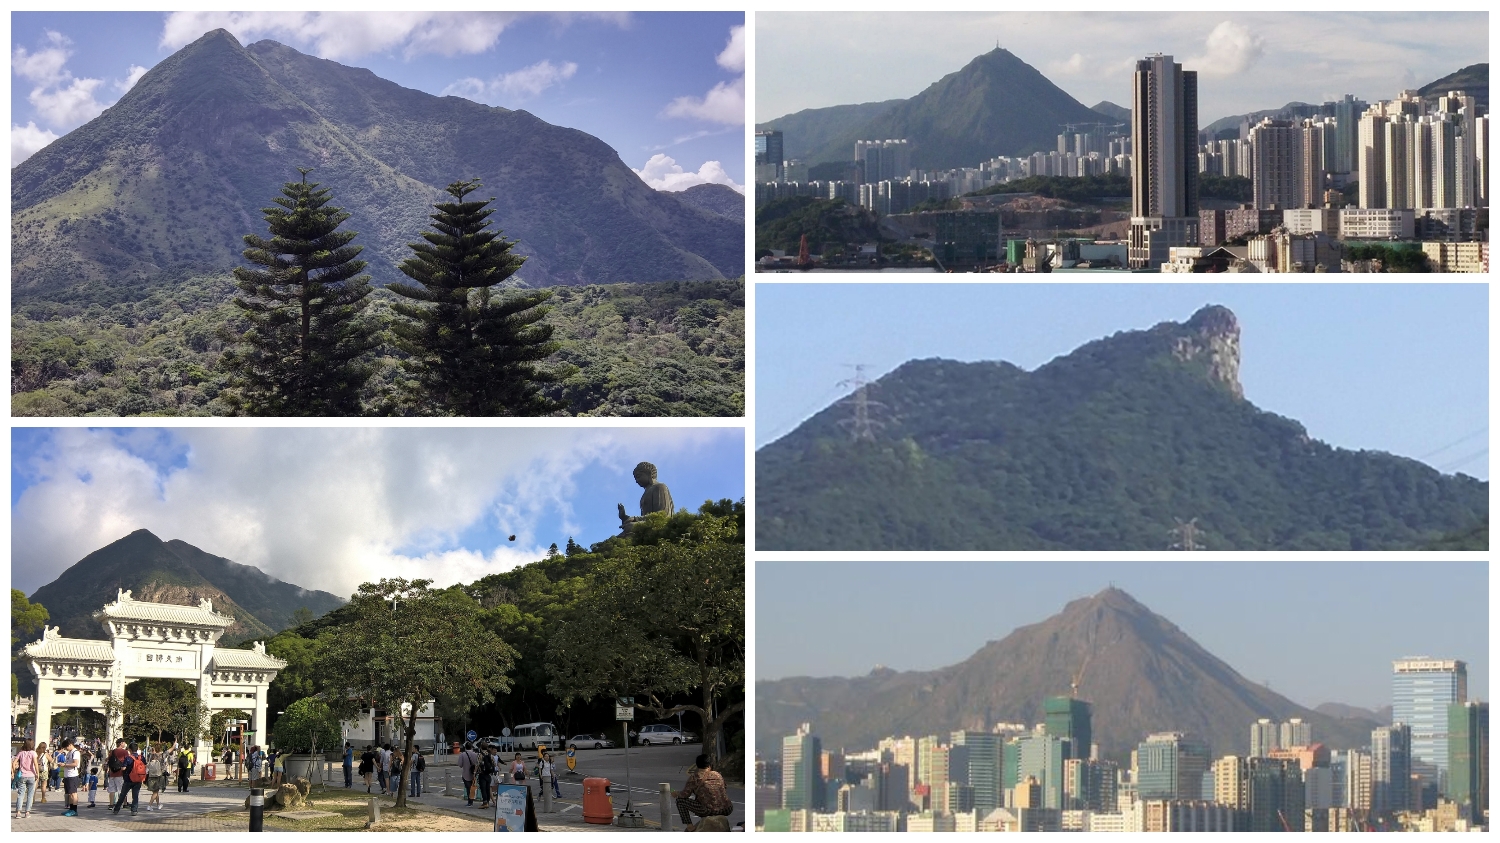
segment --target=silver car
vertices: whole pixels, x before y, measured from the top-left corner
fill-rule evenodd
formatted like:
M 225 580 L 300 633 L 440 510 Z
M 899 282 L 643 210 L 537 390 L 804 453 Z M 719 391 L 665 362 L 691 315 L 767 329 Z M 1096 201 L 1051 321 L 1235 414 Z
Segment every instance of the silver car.
M 590 734 L 582 734 L 574 736 L 567 741 L 567 745 L 581 749 L 588 748 L 602 749 L 603 748 L 613 748 L 615 745 L 612 741 L 600 735 Z
M 667 724 L 652 724 L 643 727 L 639 732 L 638 743 L 643 746 L 648 746 L 654 744 L 678 744 L 695 742 L 698 738 L 690 732 L 681 732 L 674 726 Z

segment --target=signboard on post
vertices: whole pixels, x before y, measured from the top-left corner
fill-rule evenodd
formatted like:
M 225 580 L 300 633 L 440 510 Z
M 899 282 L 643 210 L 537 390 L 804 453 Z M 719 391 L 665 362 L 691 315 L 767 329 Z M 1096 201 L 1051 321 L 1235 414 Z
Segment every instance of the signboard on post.
M 466 740 L 470 742 L 477 740 L 478 736 L 474 730 L 468 730 L 465 734 Z
M 523 784 L 496 784 L 494 797 L 495 801 L 494 832 L 522 832 L 526 830 L 528 786 Z
M 616 710 L 616 715 L 617 721 L 628 721 L 633 720 L 634 702 L 632 697 L 617 697 Z

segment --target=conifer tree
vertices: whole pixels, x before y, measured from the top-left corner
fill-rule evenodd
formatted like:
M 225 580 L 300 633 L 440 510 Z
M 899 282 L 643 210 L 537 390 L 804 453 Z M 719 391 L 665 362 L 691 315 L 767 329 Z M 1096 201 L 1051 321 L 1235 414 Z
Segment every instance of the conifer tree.
M 560 380 L 561 373 L 539 369 L 534 364 L 549 358 L 561 345 L 551 339 L 553 327 L 540 322 L 549 310 L 541 305 L 551 297 L 550 290 L 493 290 L 518 270 L 526 258 L 510 253 L 516 243 L 502 237 L 499 230 L 489 230 L 490 201 L 465 201 L 466 196 L 481 186 L 478 179 L 452 183 L 445 189 L 454 201 L 437 203 L 432 218 L 434 231 L 422 232 L 425 242 L 409 244 L 415 255 L 401 263 L 400 270 L 422 286 L 394 283 L 388 289 L 412 302 L 395 302 L 394 309 L 408 320 L 393 325 L 397 345 L 411 356 L 406 365 L 437 412 L 465 416 L 538 416 L 562 409 L 565 405 L 541 395 L 539 385 Z
M 241 345 L 226 352 L 223 361 L 239 391 L 236 408 L 249 415 L 296 416 L 358 415 L 361 411 L 359 394 L 375 368 L 363 358 L 376 345 L 374 325 L 360 316 L 370 292 L 369 276 L 360 274 L 367 262 L 356 259 L 363 247 L 350 245 L 357 232 L 337 230 L 350 214 L 330 205 L 331 191 L 307 180 L 310 169 L 299 168 L 302 181 L 285 183 L 275 207 L 263 209 L 271 238 L 246 234 L 245 260 L 261 268 L 235 268 L 238 288 L 245 294 L 233 300 L 251 326 L 245 334 L 231 338 Z

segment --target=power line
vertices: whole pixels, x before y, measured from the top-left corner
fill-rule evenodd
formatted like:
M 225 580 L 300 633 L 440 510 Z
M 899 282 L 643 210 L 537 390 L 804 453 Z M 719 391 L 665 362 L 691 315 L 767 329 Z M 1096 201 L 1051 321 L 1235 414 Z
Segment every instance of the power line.
M 1438 470 L 1444 472 L 1460 467 L 1479 457 L 1487 455 L 1488 451 L 1488 446 L 1482 449 L 1457 460 L 1438 467 Z
M 1443 452 L 1457 445 L 1473 439 L 1480 435 L 1488 432 L 1488 425 L 1484 426 L 1461 437 L 1437 449 L 1415 458 L 1419 460 L 1425 460 Z

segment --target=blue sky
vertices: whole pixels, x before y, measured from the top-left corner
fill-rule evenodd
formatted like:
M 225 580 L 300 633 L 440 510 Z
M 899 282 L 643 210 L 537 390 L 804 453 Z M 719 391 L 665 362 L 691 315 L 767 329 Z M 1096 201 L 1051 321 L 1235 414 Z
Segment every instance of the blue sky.
M 267 38 L 348 65 L 368 68 L 383 78 L 436 95 L 458 95 L 496 106 L 526 110 L 549 122 L 589 132 L 612 146 L 647 182 L 660 189 L 682 189 L 705 181 L 744 184 L 744 13 L 323 13 L 268 12 L 92 13 L 12 13 L 12 165 L 48 140 L 77 127 L 117 100 L 142 72 L 206 32 L 222 26 L 246 44 Z
M 1272 689 L 1307 707 L 1332 701 L 1372 708 L 1390 704 L 1390 661 L 1417 654 L 1468 661 L 1470 698 L 1488 700 L 1488 579 L 1486 562 L 1060 562 L 760 562 L 756 565 L 756 677 L 863 675 L 880 663 L 897 670 L 930 669 L 961 662 L 989 641 L 1058 613 L 1069 601 L 1094 594 L 1113 584 L 1171 622 L 1250 681 L 1269 682 Z
M 138 529 L 147 528 L 164 540 L 176 538 L 302 586 L 348 595 L 361 582 L 383 576 L 429 577 L 443 584 L 466 582 L 540 558 L 554 541 L 562 548 L 571 534 L 584 547 L 618 533 L 617 502 L 636 515 L 641 491 L 630 475 L 638 461 L 654 462 L 677 507 L 696 510 L 705 500 L 745 496 L 743 431 L 738 428 L 210 428 L 12 429 L 12 586 L 31 593 L 89 553 Z
M 1296 284 L 938 284 L 762 283 L 756 289 L 755 447 L 780 437 L 849 391 L 837 384 L 854 373 L 847 364 L 864 363 L 872 380 L 910 359 L 1005 360 L 1030 370 L 1091 340 L 1126 330 L 1145 329 L 1163 321 L 1183 322 L 1204 304 L 1224 304 L 1238 315 L 1242 337 L 1242 381 L 1246 398 L 1259 407 L 1302 422 L 1313 437 L 1344 448 L 1381 450 L 1422 460 L 1441 470 L 1488 479 L 1488 296 L 1484 284 Z
M 1142 12 L 1110 11 L 1068 12 L 1051 9 L 1035 12 L 757 13 L 755 121 L 761 122 L 806 108 L 911 97 L 999 43 L 1087 107 L 1106 100 L 1131 108 L 1130 79 L 1134 60 L 1156 52 L 1169 54 L 1199 75 L 1200 126 L 1232 114 L 1280 107 L 1289 101 L 1320 103 L 1351 93 L 1368 101 L 1392 99 L 1403 89 L 1420 87 L 1470 64 L 1488 61 L 1489 20 L 1487 12 Z

